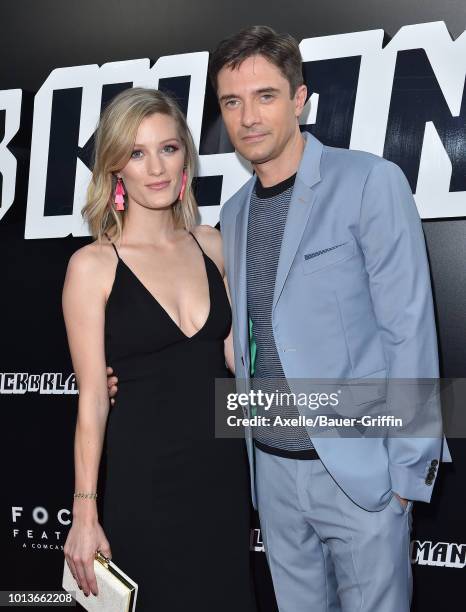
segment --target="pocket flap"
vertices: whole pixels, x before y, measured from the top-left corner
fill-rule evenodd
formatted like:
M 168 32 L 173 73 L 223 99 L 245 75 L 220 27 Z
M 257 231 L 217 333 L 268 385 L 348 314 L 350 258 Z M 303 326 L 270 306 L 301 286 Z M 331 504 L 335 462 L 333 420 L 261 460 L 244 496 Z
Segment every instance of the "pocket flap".
M 309 274 L 325 267 L 329 265 L 351 257 L 354 253 L 355 247 L 354 239 L 350 241 L 324 248 L 320 250 L 305 254 L 302 263 L 302 269 L 305 274 Z

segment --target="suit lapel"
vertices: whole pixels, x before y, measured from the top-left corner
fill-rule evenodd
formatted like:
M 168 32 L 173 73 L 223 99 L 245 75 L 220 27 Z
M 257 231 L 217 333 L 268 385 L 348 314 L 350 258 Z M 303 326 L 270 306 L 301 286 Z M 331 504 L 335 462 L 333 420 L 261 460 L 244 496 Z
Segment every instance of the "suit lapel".
M 320 164 L 323 146 L 317 139 L 308 132 L 304 132 L 303 136 L 306 141 L 302 159 L 298 171 L 287 216 L 277 269 L 273 301 L 272 312 L 279 298 L 299 245 L 316 197 L 312 187 L 321 180 L 320 171 Z M 235 309 L 239 338 L 243 355 L 249 364 L 249 332 L 247 305 L 247 280 L 246 263 L 248 223 L 250 199 L 255 181 L 254 175 L 245 189 L 236 218 L 235 231 L 234 258 L 234 287 L 230 287 L 233 305 Z
M 316 184 L 321 181 L 320 170 L 320 163 L 322 152 L 322 145 L 311 133 L 304 132 L 303 135 L 306 141 L 304 152 L 295 181 L 284 230 L 277 269 L 272 308 L 272 314 L 276 306 L 300 243 L 315 201 L 316 195 L 312 188 Z
M 234 304 L 236 311 L 236 319 L 238 326 L 238 334 L 243 354 L 249 363 L 248 338 L 248 334 L 247 291 L 246 255 L 247 251 L 247 234 L 250 199 L 255 180 L 255 175 L 250 179 L 251 185 L 245 190 L 245 194 L 236 217 L 234 255 L 234 286 L 233 290 L 235 295 Z

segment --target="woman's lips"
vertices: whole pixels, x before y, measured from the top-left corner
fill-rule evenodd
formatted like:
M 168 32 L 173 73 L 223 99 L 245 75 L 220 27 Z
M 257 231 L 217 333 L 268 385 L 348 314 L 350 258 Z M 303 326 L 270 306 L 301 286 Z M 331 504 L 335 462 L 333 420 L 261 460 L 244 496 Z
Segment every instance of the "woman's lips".
M 152 190 L 157 190 L 155 191 L 161 190 L 167 187 L 170 183 L 170 181 L 164 181 L 162 182 L 154 183 L 146 185 L 146 187 Z

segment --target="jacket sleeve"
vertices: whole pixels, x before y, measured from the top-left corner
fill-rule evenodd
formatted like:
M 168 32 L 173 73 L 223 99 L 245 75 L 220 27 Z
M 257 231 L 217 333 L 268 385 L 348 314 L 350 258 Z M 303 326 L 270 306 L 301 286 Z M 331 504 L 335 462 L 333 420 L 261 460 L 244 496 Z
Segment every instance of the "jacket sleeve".
M 380 158 L 374 165 L 368 174 L 362 195 L 359 230 L 374 311 L 381 337 L 387 366 L 387 412 L 399 416 L 410 425 L 404 434 L 394 435 L 392 430 L 387 439 L 387 446 L 392 489 L 402 497 L 426 501 L 430 500 L 442 449 L 441 416 L 438 388 L 439 373 L 437 339 L 429 268 L 422 225 L 409 184 L 402 170 L 394 163 Z M 404 381 L 399 379 L 417 379 L 414 381 Z

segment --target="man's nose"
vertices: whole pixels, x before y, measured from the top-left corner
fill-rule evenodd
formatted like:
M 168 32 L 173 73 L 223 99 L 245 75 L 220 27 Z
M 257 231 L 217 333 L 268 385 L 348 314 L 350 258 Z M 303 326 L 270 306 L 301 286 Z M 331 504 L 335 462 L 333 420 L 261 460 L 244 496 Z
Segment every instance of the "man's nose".
M 259 115 L 257 107 L 253 102 L 245 102 L 243 105 L 242 122 L 245 127 L 251 127 L 255 124 L 259 122 Z

